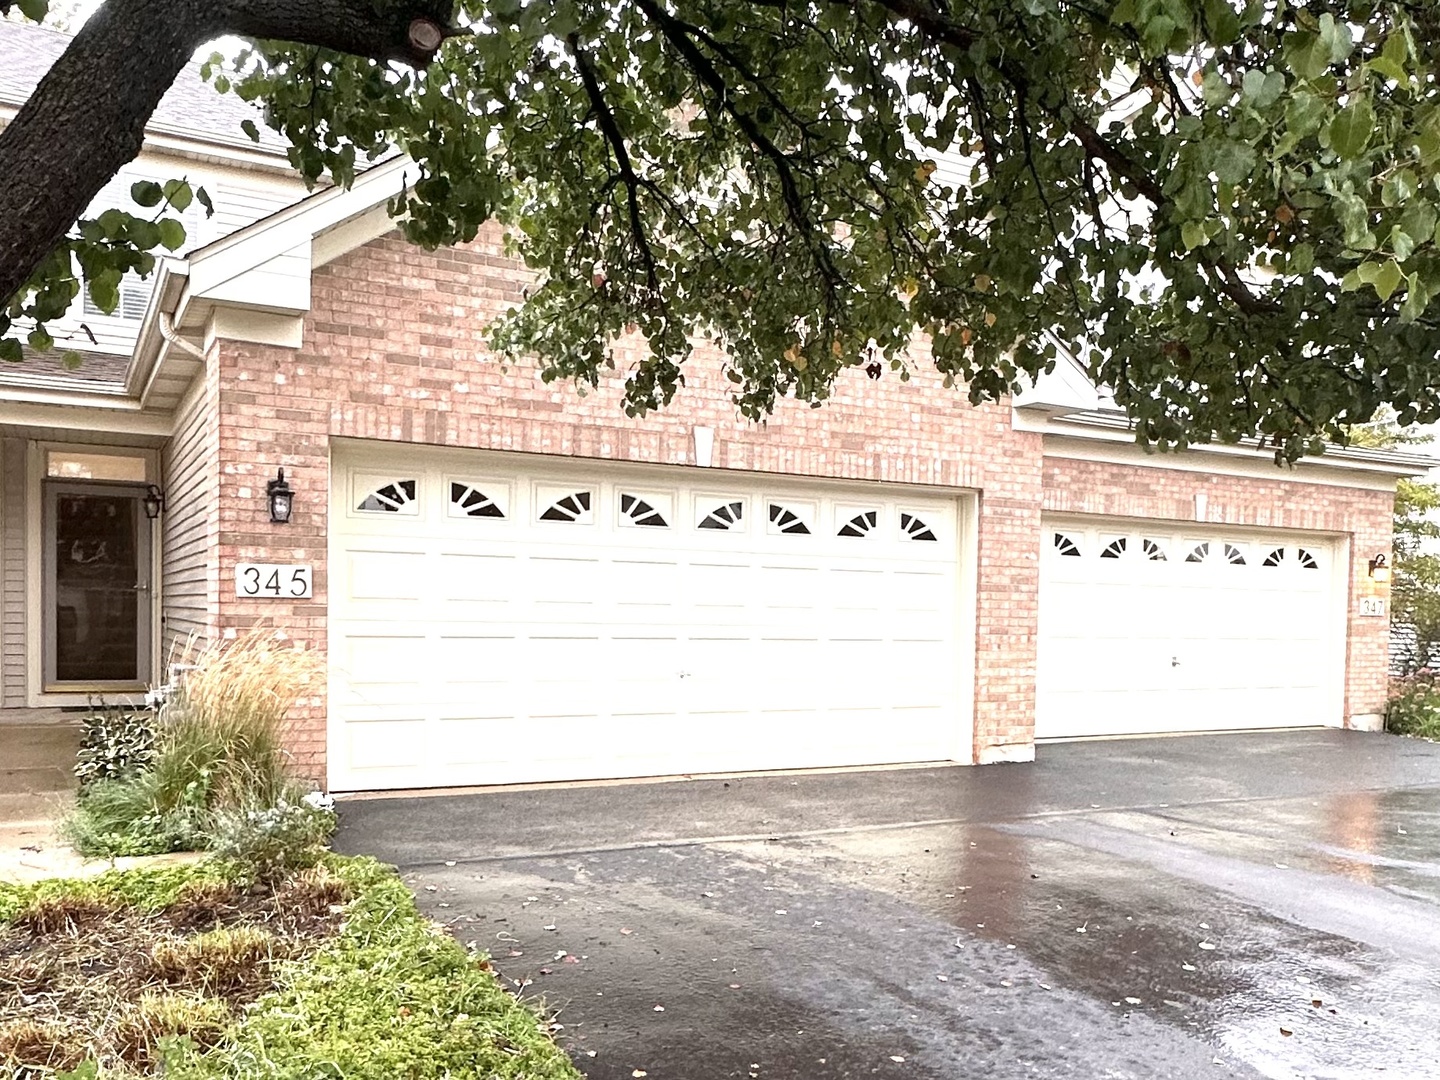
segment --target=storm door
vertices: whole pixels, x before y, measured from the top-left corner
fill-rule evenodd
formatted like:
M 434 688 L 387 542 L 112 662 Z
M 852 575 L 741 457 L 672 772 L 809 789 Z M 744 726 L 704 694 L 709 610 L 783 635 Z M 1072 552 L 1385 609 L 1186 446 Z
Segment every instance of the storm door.
M 151 524 L 144 511 L 142 485 L 50 482 L 45 483 L 43 585 L 45 689 L 50 692 L 77 692 L 141 688 L 149 678 L 152 619 L 151 584 Z

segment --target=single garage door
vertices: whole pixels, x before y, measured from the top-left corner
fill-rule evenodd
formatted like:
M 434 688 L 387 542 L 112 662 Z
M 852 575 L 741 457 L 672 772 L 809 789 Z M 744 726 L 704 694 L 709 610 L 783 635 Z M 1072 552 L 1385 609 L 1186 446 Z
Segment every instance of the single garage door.
M 1109 525 L 1047 519 L 1043 529 L 1036 738 L 1049 738 L 1336 724 L 1341 720 L 1345 634 L 1343 549 L 1335 541 L 1310 535 L 1248 533 L 1200 525 L 1176 529 L 1173 523 Z
M 330 785 L 339 790 L 461 785 L 943 760 L 969 757 L 972 715 L 960 668 L 973 618 L 961 620 L 957 500 L 892 488 L 795 484 L 718 471 L 593 465 L 528 456 L 350 447 L 335 451 L 330 562 Z

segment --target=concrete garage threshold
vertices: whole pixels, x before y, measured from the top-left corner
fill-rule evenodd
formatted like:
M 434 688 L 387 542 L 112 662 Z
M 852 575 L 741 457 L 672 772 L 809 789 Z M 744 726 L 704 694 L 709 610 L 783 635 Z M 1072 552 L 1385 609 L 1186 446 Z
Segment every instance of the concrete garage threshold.
M 1440 745 L 1382 735 L 1308 731 L 1044 745 L 1035 764 L 757 777 L 352 801 L 343 804 L 339 849 L 373 854 L 401 866 L 427 912 L 494 957 L 502 977 L 559 1010 L 567 1045 L 590 1077 L 714 1078 L 965 1077 L 1440 1077 L 1440 975 Z

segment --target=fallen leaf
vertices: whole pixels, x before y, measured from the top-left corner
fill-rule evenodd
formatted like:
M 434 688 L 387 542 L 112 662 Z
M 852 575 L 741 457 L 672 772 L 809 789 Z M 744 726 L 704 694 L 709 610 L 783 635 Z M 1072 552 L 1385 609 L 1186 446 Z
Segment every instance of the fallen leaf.
M 619 932 L 623 935 L 627 936 L 632 934 L 633 932 L 630 928 L 621 928 Z
M 568 953 L 563 959 L 562 963 L 573 964 L 577 964 L 581 962 L 581 958 L 575 956 Z
M 1293 1033 L 1292 1030 L 1286 1028 L 1282 1026 L 1279 1029 L 1282 1036 L 1290 1037 Z
M 1312 999 L 1311 1003 L 1312 1007 L 1317 1008 L 1323 1007 L 1323 1001 L 1317 998 L 1316 999 Z

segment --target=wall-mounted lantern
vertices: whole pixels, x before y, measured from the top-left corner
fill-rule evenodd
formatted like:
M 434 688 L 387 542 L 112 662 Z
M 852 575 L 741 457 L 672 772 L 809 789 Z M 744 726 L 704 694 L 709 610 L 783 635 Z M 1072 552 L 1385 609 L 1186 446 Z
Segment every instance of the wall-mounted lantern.
M 1379 553 L 1369 560 L 1369 577 L 1377 583 L 1389 583 L 1391 579 L 1391 568 L 1385 553 Z
M 152 484 L 147 486 L 145 495 L 142 500 L 142 505 L 147 518 L 152 521 L 157 520 L 166 508 L 166 502 L 164 494 L 157 485 Z
M 277 478 L 267 482 L 267 496 L 271 523 L 289 523 L 292 514 L 294 493 L 286 481 L 283 468 L 277 471 Z

